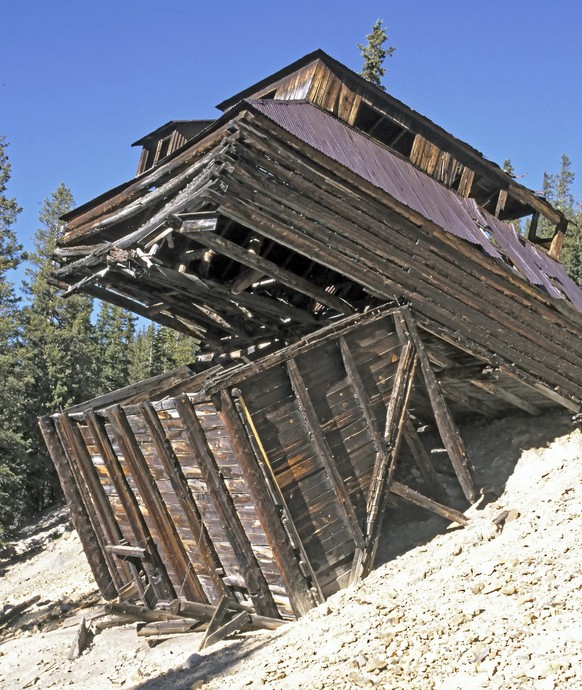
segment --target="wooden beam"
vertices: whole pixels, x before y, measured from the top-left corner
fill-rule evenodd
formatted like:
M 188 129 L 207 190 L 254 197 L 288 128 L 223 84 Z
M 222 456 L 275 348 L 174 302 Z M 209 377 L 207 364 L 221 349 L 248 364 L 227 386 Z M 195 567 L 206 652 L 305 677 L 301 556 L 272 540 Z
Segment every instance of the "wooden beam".
M 507 200 L 508 194 L 507 190 L 500 189 L 494 215 L 498 218 L 500 217 L 500 213 L 504 210 Z
M 568 221 L 565 217 L 557 224 L 548 252 L 550 257 L 551 257 L 557 261 L 560 259 L 561 252 L 566 239 Z
M 540 213 L 539 211 L 534 211 L 530 223 L 528 230 L 528 240 L 533 242 L 537 237 L 537 229 L 539 221 Z
M 204 523 L 200 512 L 178 459 L 153 406 L 149 401 L 145 401 L 140 404 L 139 408 L 156 448 L 158 456 L 162 464 L 187 521 L 192 537 L 198 548 L 208 576 L 218 595 L 231 593 L 231 588 L 226 587 L 218 572 L 223 571 L 223 567 Z
M 295 361 L 291 358 L 287 363 L 287 371 L 298 405 L 305 430 L 311 439 L 318 457 L 326 472 L 331 486 L 338 500 L 341 509 L 344 515 L 348 529 L 357 548 L 364 549 L 366 542 L 352 502 L 343 480 L 337 468 L 335 460 L 329 448 L 304 382 Z
M 377 460 L 372 477 L 370 495 L 368 499 L 367 518 L 367 532 L 369 539 L 367 547 L 363 555 L 361 566 L 361 576 L 367 575 L 373 566 L 379 542 L 384 514 L 387 506 L 389 489 L 393 482 L 393 477 L 400 446 L 404 421 L 417 364 L 417 356 L 414 348 L 410 342 L 406 342 L 401 353 L 390 399 L 387 407 L 386 424 L 383 436 L 383 441 L 389 452 L 387 456 Z
M 106 551 L 105 556 L 110 565 L 112 575 L 118 590 L 129 581 L 136 579 L 136 574 L 133 569 L 126 566 L 121 567 L 125 579 L 120 578 L 116 563 L 107 556 L 107 545 L 116 545 L 123 541 L 123 535 L 114 514 L 90 454 L 76 424 L 71 421 L 67 413 L 53 416 L 56 428 L 65 448 L 69 447 L 71 451 L 70 463 L 90 498 L 97 522 L 104 539 L 99 541 Z
M 502 386 L 497 383 L 476 379 L 475 379 L 470 381 L 472 385 L 493 395 L 528 413 L 533 416 L 538 416 L 543 412 L 540 408 L 510 391 L 505 390 Z
M 455 402 L 484 417 L 493 418 L 499 416 L 499 409 L 494 404 L 486 402 L 482 396 L 474 397 L 468 395 L 453 384 L 440 384 L 441 391 L 446 398 Z
M 258 562 L 235 507 L 233 500 L 226 486 L 219 468 L 209 446 L 205 435 L 194 408 L 187 395 L 181 395 L 175 399 L 176 408 L 182 420 L 192 451 L 207 487 L 209 494 L 240 567 L 257 613 L 271 617 L 280 617 L 267 582 Z
M 117 589 L 105 555 L 100 548 L 97 534 L 91 522 L 83 499 L 62 445 L 59 439 L 53 422 L 49 416 L 45 416 L 39 419 L 39 424 L 42 435 L 56 470 L 65 497 L 68 505 L 73 525 L 79 537 L 96 582 L 103 597 L 107 599 L 114 598 L 117 594 Z
M 423 508 L 425 508 L 449 520 L 457 523 L 463 526 L 467 526 L 470 522 L 463 514 L 456 510 L 443 505 L 432 500 L 398 482 L 393 482 L 390 488 L 391 493 L 398 496 L 406 501 Z
M 283 505 L 280 511 L 272 499 L 270 487 L 256 457 L 231 395 L 224 388 L 220 393 L 220 409 L 218 413 L 227 431 L 232 448 L 242 469 L 262 526 L 285 585 L 293 610 L 297 616 L 302 616 L 315 605 L 313 594 L 307 581 L 301 570 L 298 560 L 283 524 Z M 253 425 L 250 430 L 259 445 L 260 441 Z M 244 402 L 239 398 L 244 411 L 246 411 L 248 424 L 250 416 Z M 291 520 L 292 530 L 298 540 L 298 535 Z M 288 512 L 285 516 L 289 525 L 290 516 Z M 276 480 L 272 475 L 272 481 Z
M 407 414 L 403 430 L 406 443 L 426 485 L 429 493 L 434 499 L 442 503 L 446 498 L 446 493 L 440 481 L 432 463 L 429 455 L 408 413 Z
M 215 614 L 217 607 L 213 605 L 205 605 L 178 599 L 171 603 L 171 610 L 177 614 L 190 617 L 205 622 L 211 620 Z M 250 625 L 257 628 L 275 630 L 288 622 L 278 618 L 271 618 L 258 615 L 248 611 L 247 607 L 232 599 L 228 603 L 228 609 L 234 611 L 242 611 L 246 610 L 249 614 L 250 620 Z
M 189 380 L 194 390 L 199 386 L 198 382 L 202 383 L 208 376 L 207 372 L 197 373 L 193 365 L 186 365 L 141 381 L 74 406 L 67 409 L 67 415 L 70 416 L 82 412 L 90 408 L 96 410 L 102 409 L 116 403 L 131 404 L 136 404 L 144 399 L 150 399 Z
M 421 367 L 426 388 L 431 404 L 439 432 L 467 500 L 472 503 L 478 499 L 478 494 L 474 480 L 474 471 L 467 456 L 464 444 L 456 426 L 427 356 L 421 339 L 411 314 L 407 309 L 403 314 L 403 323 L 415 347 Z
M 395 438 L 393 432 L 394 413 L 388 422 L 386 429 L 387 435 L 382 435 L 375 420 L 363 381 L 358 371 L 356 363 L 344 337 L 340 337 L 339 342 L 340 350 L 346 373 L 372 437 L 376 452 L 376 459 L 368 498 L 366 532 L 367 546 L 355 554 L 350 575 L 350 584 L 356 581 L 371 569 L 380 532 L 380 527 L 383 516 L 383 495 L 391 480 L 399 445 L 399 439 Z M 395 386 L 409 385 L 407 381 L 401 378 Z M 401 365 L 405 358 L 400 358 Z
M 349 314 L 354 313 L 354 309 L 346 302 L 326 292 L 309 281 L 250 251 L 246 250 L 238 245 L 220 236 L 212 234 L 206 234 L 202 236 L 196 235 L 194 239 L 199 243 L 215 249 L 226 256 L 262 273 L 293 289 L 314 299 L 320 303 L 333 309 L 341 314 Z M 186 228 L 183 233 L 188 234 Z
M 93 410 L 88 410 L 84 415 L 84 419 L 90 430 L 121 504 L 125 513 L 138 546 L 145 549 L 149 557 L 141 562 L 148 579 L 149 586 L 144 593 L 144 601 L 151 607 L 160 600 L 174 599 L 176 594 L 165 567 L 152 538 L 136 497 L 130 487 L 106 430 L 104 420 L 96 415 Z
M 237 278 L 233 280 L 230 286 L 230 292 L 234 295 L 240 294 L 246 290 L 259 280 L 265 276 L 264 272 L 256 269 L 248 269 L 241 272 Z
M 207 597 L 187 553 L 183 542 L 151 471 L 147 463 L 127 418 L 121 406 L 115 404 L 106 413 L 120 448 L 152 522 L 155 527 L 159 541 L 170 558 L 185 598 L 207 602 Z

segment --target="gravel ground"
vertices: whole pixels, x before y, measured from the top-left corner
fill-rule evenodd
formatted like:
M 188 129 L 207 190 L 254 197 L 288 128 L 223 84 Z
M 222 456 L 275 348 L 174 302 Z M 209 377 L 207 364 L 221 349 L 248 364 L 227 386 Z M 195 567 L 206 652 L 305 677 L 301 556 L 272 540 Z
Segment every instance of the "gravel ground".
M 64 521 L 39 530 L 39 536 L 27 536 L 13 547 L 23 556 L 0 563 L 0 606 L 17 603 L 37 593 L 42 599 L 0 638 L 0 687 L 8 689 L 55 688 L 170 690 L 243 688 L 333 690 L 373 687 L 408 690 L 582 690 L 582 576 L 580 567 L 582 476 L 582 435 L 563 414 L 538 418 L 515 418 L 462 430 L 481 485 L 493 486 L 496 492 L 465 512 L 472 522 L 465 528 L 448 525 L 437 517 L 388 525 L 377 569 L 359 586 L 340 592 L 304 618 L 277 631 L 239 635 L 198 653 L 199 635 L 183 635 L 150 647 L 129 626 L 104 630 L 78 659 L 70 661 L 66 657 L 77 628 L 73 625 L 84 611 L 75 610 L 93 601 L 95 590 L 76 535 Z M 40 552 L 27 551 L 31 538 Z M 506 517 L 499 526 L 493 522 L 498 516 Z

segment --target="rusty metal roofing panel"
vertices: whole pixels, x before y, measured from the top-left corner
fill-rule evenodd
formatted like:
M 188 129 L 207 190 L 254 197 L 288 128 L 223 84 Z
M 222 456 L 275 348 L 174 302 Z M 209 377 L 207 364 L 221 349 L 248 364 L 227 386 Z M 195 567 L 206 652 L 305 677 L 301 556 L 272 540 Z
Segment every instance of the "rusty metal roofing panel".
M 582 312 L 582 291 L 567 275 L 562 265 L 552 259 L 537 247 L 520 236 L 512 224 L 503 222 L 480 208 L 474 200 L 460 196 L 394 153 L 388 148 L 322 110 L 306 102 L 266 100 L 252 100 L 248 104 L 288 132 L 387 193 L 399 202 L 419 213 L 449 233 L 478 246 L 489 256 L 506 261 L 529 283 L 543 288 L 554 298 L 567 298 Z
M 460 197 L 382 145 L 362 133 L 314 106 L 307 103 L 267 100 L 259 100 L 251 102 L 258 110 L 292 134 L 389 194 L 397 200 L 458 237 L 479 245 L 488 254 L 497 258 L 499 254 L 475 224 L 473 208 L 458 203 Z

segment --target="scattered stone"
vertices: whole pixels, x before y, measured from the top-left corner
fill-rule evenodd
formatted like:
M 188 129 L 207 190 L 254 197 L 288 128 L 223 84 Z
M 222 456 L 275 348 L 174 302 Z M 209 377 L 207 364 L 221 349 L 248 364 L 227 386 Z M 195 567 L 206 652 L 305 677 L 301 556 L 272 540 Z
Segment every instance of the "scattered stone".
M 386 660 L 380 659 L 376 657 L 372 657 L 368 659 L 368 660 L 363 670 L 370 672 L 378 670 L 382 670 L 386 668 L 388 664 Z

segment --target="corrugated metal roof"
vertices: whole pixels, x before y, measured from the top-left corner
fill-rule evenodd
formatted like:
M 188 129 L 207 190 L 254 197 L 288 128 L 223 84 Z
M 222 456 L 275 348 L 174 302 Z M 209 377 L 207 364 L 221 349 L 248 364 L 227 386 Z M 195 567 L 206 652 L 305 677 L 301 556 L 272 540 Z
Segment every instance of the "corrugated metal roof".
M 582 291 L 567 275 L 562 265 L 551 258 L 537 247 L 520 236 L 512 224 L 501 221 L 479 207 L 475 201 L 458 195 L 369 137 L 307 102 L 264 100 L 253 100 L 248 103 L 255 109 L 296 137 L 387 193 L 400 202 L 455 236 L 479 246 L 487 255 L 500 260 L 507 259 L 517 272 L 531 284 L 544 288 L 553 298 L 567 298 L 582 312 Z

